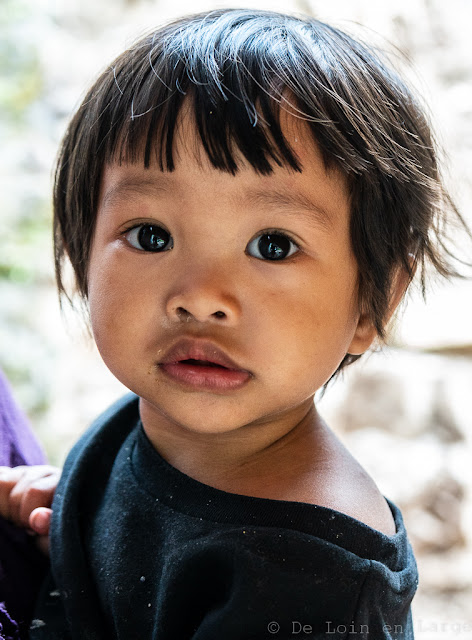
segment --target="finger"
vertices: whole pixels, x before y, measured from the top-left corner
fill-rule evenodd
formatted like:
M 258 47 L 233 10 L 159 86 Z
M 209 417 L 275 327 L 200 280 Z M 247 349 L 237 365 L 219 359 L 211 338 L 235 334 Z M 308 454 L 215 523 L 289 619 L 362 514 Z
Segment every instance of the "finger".
M 0 466 L 0 480 L 2 480 L 4 476 L 9 477 L 13 474 L 14 475 L 20 474 L 29 468 L 31 468 L 26 465 L 19 465 L 14 467 L 4 466 Z
M 51 506 L 58 480 L 58 476 L 54 474 L 48 476 L 39 478 L 32 481 L 23 495 L 21 502 L 19 516 L 20 522 L 27 523 L 30 515 L 32 511 L 39 507 L 45 507 L 49 508 Z
M 11 491 L 9 499 L 10 503 L 10 519 L 19 526 L 27 527 L 28 523 L 29 515 L 34 508 L 41 506 L 50 506 L 52 501 L 54 490 L 58 480 L 58 469 L 46 465 L 27 467 L 25 471 Z
M 29 527 L 36 533 L 41 536 L 47 536 L 49 532 L 52 510 L 48 508 L 43 507 L 39 507 L 32 511 L 29 517 Z
M 10 496 L 13 489 L 29 468 L 26 466 L 18 466 L 13 468 L 2 466 L 0 469 L 0 515 L 7 519 L 11 519 L 11 507 Z

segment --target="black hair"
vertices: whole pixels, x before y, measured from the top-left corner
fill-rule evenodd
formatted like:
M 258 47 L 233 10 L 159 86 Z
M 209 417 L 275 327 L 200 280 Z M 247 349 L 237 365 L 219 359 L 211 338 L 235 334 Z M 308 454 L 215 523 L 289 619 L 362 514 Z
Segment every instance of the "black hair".
M 402 268 L 411 281 L 417 269 L 424 293 L 426 262 L 442 276 L 457 275 L 445 225 L 449 213 L 465 226 L 441 181 L 432 133 L 421 106 L 406 85 L 373 49 L 335 28 L 314 19 L 289 16 L 268 11 L 223 10 L 181 18 L 150 33 L 118 57 L 94 83 L 73 118 L 63 140 L 57 164 L 54 200 L 55 261 L 59 292 L 64 295 L 63 265 L 66 255 L 74 268 L 77 290 L 86 301 L 88 264 L 103 166 L 108 162 L 157 162 L 163 171 L 172 171 L 175 163 L 175 134 L 183 104 L 188 105 L 205 152 L 214 168 L 236 174 L 238 153 L 260 174 L 270 174 L 275 164 L 299 171 L 304 170 L 283 134 L 279 121 L 283 109 L 306 121 L 321 152 L 327 171 L 335 167 L 347 178 L 351 201 L 350 235 L 359 270 L 359 301 L 382 340 L 384 333 L 394 275 Z M 339 369 L 359 357 L 347 354 Z

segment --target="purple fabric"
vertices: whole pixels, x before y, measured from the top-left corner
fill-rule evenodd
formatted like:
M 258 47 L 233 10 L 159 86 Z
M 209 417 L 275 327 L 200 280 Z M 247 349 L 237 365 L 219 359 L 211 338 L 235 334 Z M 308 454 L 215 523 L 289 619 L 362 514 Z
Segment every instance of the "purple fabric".
M 44 464 L 45 460 L 45 455 L 39 443 L 33 434 L 25 415 L 19 408 L 13 399 L 10 388 L 2 372 L 0 370 L 0 466 L 12 466 Z
M 19 529 L 0 517 L 0 640 L 26 638 L 27 630 L 37 592 L 47 567 L 47 561 L 34 545 L 31 537 L 23 530 Z M 34 435 L 25 416 L 13 399 L 10 388 L 2 372 L 0 370 L 0 466 L 9 466 L 45 464 L 45 455 L 38 441 Z
M 20 632 L 19 628 L 17 624 L 10 616 L 5 608 L 4 604 L 0 602 L 0 640 L 21 640 Z

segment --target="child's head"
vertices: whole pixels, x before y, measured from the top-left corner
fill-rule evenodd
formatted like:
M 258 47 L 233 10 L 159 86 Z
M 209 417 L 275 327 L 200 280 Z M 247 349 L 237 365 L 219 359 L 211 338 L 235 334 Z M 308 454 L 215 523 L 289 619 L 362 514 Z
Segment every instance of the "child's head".
M 56 268 L 60 292 L 64 293 L 62 274 L 63 259 L 67 254 L 74 269 L 78 291 L 87 300 L 89 260 L 104 169 L 109 164 L 136 163 L 142 167 L 157 166 L 162 172 L 172 172 L 179 158 L 178 142 L 184 115 L 192 124 L 210 165 L 228 175 L 236 175 L 242 164 L 247 164 L 260 176 L 269 176 L 275 167 L 284 167 L 296 173 L 305 169 L 285 134 L 284 118 L 300 118 L 317 146 L 328 174 L 343 176 L 350 200 L 349 235 L 358 270 L 357 286 L 359 306 L 380 338 L 384 337 L 386 324 L 391 314 L 394 284 L 402 273 L 404 290 L 419 266 L 423 280 L 425 259 L 443 275 L 453 274 L 439 234 L 445 207 L 451 204 L 440 180 L 430 128 L 417 102 L 403 82 L 370 49 L 336 29 L 315 20 L 297 18 L 264 11 L 224 10 L 184 18 L 153 32 L 117 58 L 95 82 L 74 117 L 63 142 L 56 175 L 55 200 Z M 359 356 L 347 353 L 338 370 Z

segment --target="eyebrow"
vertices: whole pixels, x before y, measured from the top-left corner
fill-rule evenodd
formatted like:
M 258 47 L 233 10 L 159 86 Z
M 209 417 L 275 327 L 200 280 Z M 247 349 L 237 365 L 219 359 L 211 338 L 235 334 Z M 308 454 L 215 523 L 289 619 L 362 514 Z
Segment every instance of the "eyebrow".
M 283 209 L 288 215 L 298 216 L 302 218 L 312 226 L 317 228 L 321 227 L 328 231 L 332 229 L 333 225 L 333 215 L 328 212 L 325 208 L 314 202 L 308 197 L 302 193 L 298 192 L 271 190 L 251 190 L 246 194 L 245 199 L 251 204 L 258 206 L 268 206 Z
M 163 174 L 158 177 L 155 176 L 147 178 L 128 177 L 121 180 L 114 184 L 106 190 L 102 199 L 101 206 L 113 205 L 120 199 L 127 196 L 138 196 L 144 194 L 157 195 L 169 191 L 170 183 L 169 177 Z
M 271 207 L 282 210 L 287 215 L 300 217 L 312 227 L 329 231 L 333 229 L 333 215 L 321 206 L 302 193 L 294 191 L 267 189 L 252 189 L 245 193 L 244 200 L 249 206 L 262 207 Z M 157 195 L 171 191 L 172 181 L 170 176 L 164 174 L 157 176 L 149 177 L 132 177 L 124 178 L 107 189 L 102 200 L 102 207 L 112 205 L 118 200 L 127 196 L 138 196 L 144 194 Z

